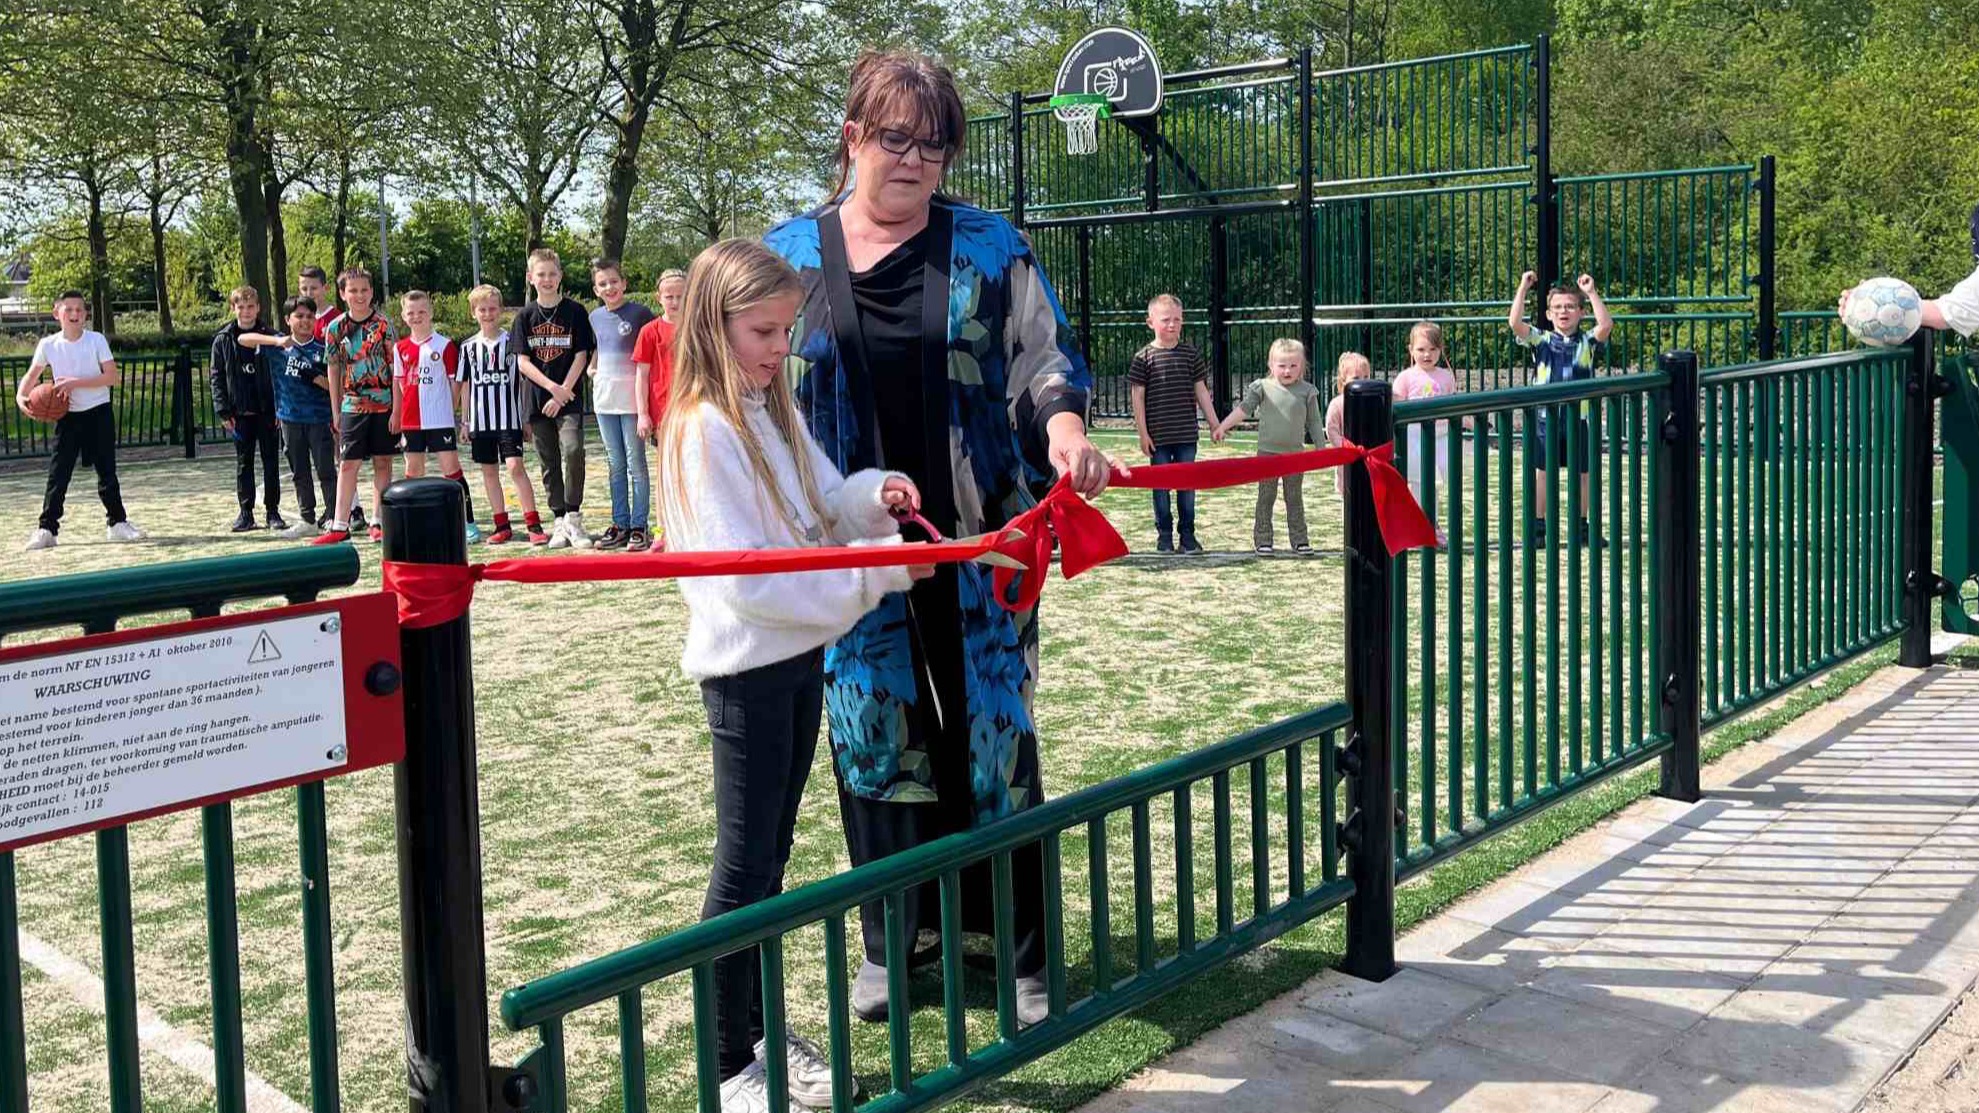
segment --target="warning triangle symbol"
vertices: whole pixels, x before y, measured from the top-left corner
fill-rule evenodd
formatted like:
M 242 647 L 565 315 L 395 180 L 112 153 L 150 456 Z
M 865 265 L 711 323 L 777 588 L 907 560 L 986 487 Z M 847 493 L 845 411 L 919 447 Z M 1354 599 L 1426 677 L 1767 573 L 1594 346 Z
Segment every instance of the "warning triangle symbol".
M 248 663 L 253 664 L 265 663 L 280 660 L 282 656 L 267 632 L 263 630 L 259 635 L 248 657 Z

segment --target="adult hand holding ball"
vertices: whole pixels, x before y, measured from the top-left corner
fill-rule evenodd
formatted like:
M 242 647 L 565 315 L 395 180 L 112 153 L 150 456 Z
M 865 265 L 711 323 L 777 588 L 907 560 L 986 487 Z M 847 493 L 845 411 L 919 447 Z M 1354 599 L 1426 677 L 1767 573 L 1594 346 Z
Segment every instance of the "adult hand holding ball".
M 1922 324 L 1923 300 L 1911 285 L 1899 279 L 1878 276 L 1865 281 L 1841 295 L 1839 310 L 1843 324 L 1859 342 L 1875 347 L 1895 347 L 1906 343 Z

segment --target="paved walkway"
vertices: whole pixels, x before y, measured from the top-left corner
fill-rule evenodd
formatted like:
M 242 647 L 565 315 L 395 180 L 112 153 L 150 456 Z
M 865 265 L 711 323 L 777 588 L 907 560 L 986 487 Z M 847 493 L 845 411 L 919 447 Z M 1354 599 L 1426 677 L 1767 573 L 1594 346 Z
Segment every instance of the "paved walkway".
M 1706 770 L 1706 800 L 1694 805 L 1645 800 L 1427 923 L 1397 944 L 1403 972 L 1379 985 L 1331 972 L 1196 1042 L 1087 1106 L 1088 1113 L 1307 1112 L 1321 1113 L 1683 1113 L 1706 1110 L 1794 1113 L 1852 1110 L 1936 1025 L 1979 974 L 1979 670 L 1940 667 L 1925 673 L 1889 669 L 1765 743 L 1753 743 Z

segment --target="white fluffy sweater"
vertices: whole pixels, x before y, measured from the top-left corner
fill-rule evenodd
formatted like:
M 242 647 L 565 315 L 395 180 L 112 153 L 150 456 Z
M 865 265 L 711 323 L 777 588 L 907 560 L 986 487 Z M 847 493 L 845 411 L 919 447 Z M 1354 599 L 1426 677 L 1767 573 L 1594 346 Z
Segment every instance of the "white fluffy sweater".
M 881 488 L 891 473 L 868 469 L 844 478 L 806 431 L 797 450 L 806 452 L 831 521 L 828 527 L 818 523 L 802 492 L 793 455 L 760 400 L 751 400 L 745 413 L 779 482 L 775 494 L 761 490 L 737 432 L 715 407 L 705 404 L 685 427 L 675 496 L 692 509 L 686 516 L 672 498 L 663 500 L 669 551 L 747 550 L 796 547 L 812 544 L 899 544 L 898 526 L 881 501 Z M 887 593 L 908 590 L 912 579 L 903 567 L 691 578 L 678 581 L 691 616 L 681 666 L 693 680 L 734 674 L 824 646 L 844 634 Z M 807 542 L 803 534 L 816 526 L 823 532 L 820 541 Z M 798 533 L 785 523 L 785 512 L 798 521 Z

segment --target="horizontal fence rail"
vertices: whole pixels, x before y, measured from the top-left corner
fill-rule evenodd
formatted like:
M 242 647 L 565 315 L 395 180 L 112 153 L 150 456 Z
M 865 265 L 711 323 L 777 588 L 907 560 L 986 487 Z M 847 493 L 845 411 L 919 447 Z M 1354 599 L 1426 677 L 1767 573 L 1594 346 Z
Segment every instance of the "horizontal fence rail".
M 73 625 L 85 634 L 107 633 L 128 617 L 176 611 L 196 618 L 216 616 L 227 603 L 274 598 L 295 604 L 312 601 L 323 591 L 356 583 L 360 564 L 354 548 L 340 546 L 191 561 L 0 585 L 0 636 Z M 247 1107 L 232 804 L 223 802 L 200 809 L 216 1108 L 225 1113 L 244 1113 Z M 331 933 L 327 820 L 322 782 L 295 787 L 311 1110 L 330 1113 L 341 1108 L 337 1051 L 333 937 Z M 122 1113 L 142 1110 L 138 1002 L 129 827 L 117 826 L 94 833 L 110 1109 Z M 0 852 L 0 1108 L 24 1112 L 29 1109 L 21 980 L 23 961 L 15 852 Z
M 115 357 L 122 381 L 111 389 L 110 400 L 116 419 L 118 449 L 173 447 L 220 443 L 228 439 L 213 409 L 210 386 L 191 349 L 182 349 L 176 352 L 119 354 Z M 0 357 L 0 381 L 8 392 L 0 418 L 0 460 L 42 457 L 53 452 L 54 424 L 31 420 L 14 405 L 11 391 L 31 366 L 29 357 Z
M 935 883 L 941 893 L 942 1014 L 938 1068 L 917 1071 L 917 1037 L 907 1005 L 907 941 L 889 934 L 887 969 L 891 1002 L 882 1057 L 888 1092 L 859 1108 L 888 1112 L 937 1106 L 1019 1066 L 1344 902 L 1355 888 L 1344 876 L 1334 830 L 1340 811 L 1335 738 L 1352 720 L 1347 707 L 1335 703 L 1040 805 L 966 834 L 954 835 L 507 991 L 501 1016 L 511 1029 L 537 1028 L 542 1044 L 520 1067 L 537 1082 L 538 1109 L 568 1109 L 564 1020 L 576 1010 L 615 1002 L 621 1017 L 639 1017 L 642 993 L 670 976 L 691 975 L 699 1109 L 719 1112 L 711 996 L 715 959 L 759 949 L 765 1001 L 784 1001 L 786 943 L 795 933 L 821 924 L 827 974 L 825 1010 L 835 1109 L 849 1109 L 856 1056 L 847 1012 L 849 971 L 845 919 L 864 902 L 883 901 L 890 912 L 915 887 Z M 995 1032 L 972 1035 L 963 995 L 961 900 L 964 871 L 988 864 L 995 905 L 1007 917 L 1014 895 L 1013 855 L 1041 846 L 1049 1019 L 1020 1030 L 1016 1021 L 1013 959 L 1007 935 L 995 944 Z M 1131 897 L 1116 912 L 1132 921 L 1129 944 L 1115 943 L 1112 823 L 1124 815 L 1131 833 Z M 622 1030 L 621 1087 L 628 1110 L 646 1107 L 645 1034 L 636 1026 Z M 769 1023 L 766 1003 L 766 1040 L 773 1111 L 788 1108 L 781 1023 Z M 1205 854 L 1196 850 L 1205 794 L 1210 829 Z M 1157 937 L 1157 920 L 1175 924 L 1172 941 Z M 1084 865 L 1088 884 L 1065 884 Z M 1155 831 L 1167 833 L 1165 852 L 1156 852 Z M 1071 893 L 1084 897 L 1083 917 L 1076 916 Z M 1072 936 L 1089 927 L 1089 946 Z

